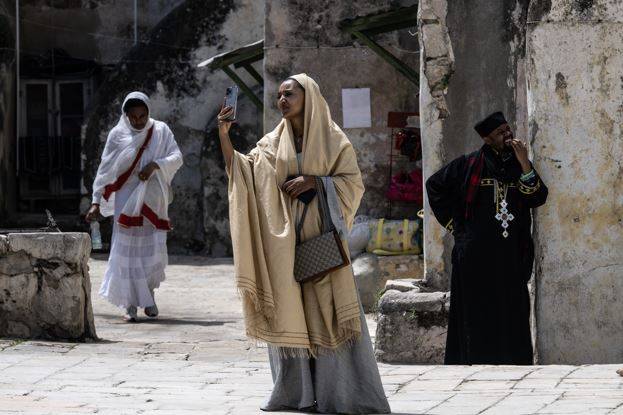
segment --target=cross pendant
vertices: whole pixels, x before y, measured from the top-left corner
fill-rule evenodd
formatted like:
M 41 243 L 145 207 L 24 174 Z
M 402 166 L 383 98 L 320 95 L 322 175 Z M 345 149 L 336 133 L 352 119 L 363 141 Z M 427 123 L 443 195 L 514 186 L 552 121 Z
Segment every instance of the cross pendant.
M 508 231 L 509 223 L 514 220 L 514 215 L 511 213 L 509 213 L 507 208 L 508 204 L 504 198 L 500 204 L 501 208 L 495 217 L 499 221 L 501 221 L 501 225 L 504 230 L 502 234 L 504 238 L 507 238 L 509 235 Z

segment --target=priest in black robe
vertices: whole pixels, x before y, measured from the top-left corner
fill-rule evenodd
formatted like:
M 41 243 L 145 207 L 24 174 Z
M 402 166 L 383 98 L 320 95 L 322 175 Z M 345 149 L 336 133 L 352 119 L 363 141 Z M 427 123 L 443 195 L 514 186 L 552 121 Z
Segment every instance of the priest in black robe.
M 430 177 L 425 184 L 429 201 L 435 218 L 453 234 L 455 242 L 452 255 L 451 299 L 445 359 L 445 364 L 495 364 L 526 365 L 533 364 L 533 351 L 530 326 L 530 300 L 527 284 L 531 276 L 534 257 L 534 247 L 531 232 L 531 210 L 544 204 L 549 192 L 529 160 L 526 144 L 514 138 L 510 127 L 501 112 L 496 112 L 477 124 L 475 128 L 485 144 L 476 152 L 457 158 Z

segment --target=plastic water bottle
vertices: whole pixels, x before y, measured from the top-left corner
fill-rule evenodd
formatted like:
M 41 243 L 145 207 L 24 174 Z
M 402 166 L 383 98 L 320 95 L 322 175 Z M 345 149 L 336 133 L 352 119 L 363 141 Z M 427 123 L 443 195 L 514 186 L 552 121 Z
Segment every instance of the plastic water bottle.
M 90 224 L 91 231 L 92 249 L 95 250 L 101 250 L 102 248 L 102 241 L 100 231 L 100 226 L 99 222 L 95 221 L 91 221 Z

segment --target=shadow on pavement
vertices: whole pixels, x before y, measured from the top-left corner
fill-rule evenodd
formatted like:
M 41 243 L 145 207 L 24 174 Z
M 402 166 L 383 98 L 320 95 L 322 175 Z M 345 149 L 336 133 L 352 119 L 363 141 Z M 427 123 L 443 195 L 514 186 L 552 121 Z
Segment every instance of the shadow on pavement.
M 205 320 L 188 319 L 164 318 L 157 318 L 139 317 L 136 323 L 128 323 L 122 320 L 122 319 L 119 315 L 103 314 L 95 314 L 95 317 L 107 320 L 113 320 L 113 323 L 126 324 L 144 324 L 167 325 L 193 325 L 206 327 L 209 326 L 219 326 L 237 322 L 234 320 L 211 320 L 213 321 Z

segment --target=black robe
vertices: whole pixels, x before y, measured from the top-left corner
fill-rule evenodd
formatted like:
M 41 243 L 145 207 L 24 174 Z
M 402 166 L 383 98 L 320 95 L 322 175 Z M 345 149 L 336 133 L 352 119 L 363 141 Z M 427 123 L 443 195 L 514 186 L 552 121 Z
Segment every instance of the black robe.
M 536 172 L 532 180 L 520 181 L 521 169 L 514 155 L 503 159 L 486 144 L 477 152 L 457 158 L 428 179 L 426 185 L 430 205 L 437 220 L 454 234 L 455 241 L 452 258 L 451 297 L 445 359 L 445 364 L 505 364 L 516 365 L 533 363 L 533 352 L 530 327 L 530 302 L 527 284 L 531 276 L 534 257 L 534 247 L 531 234 L 531 209 L 543 205 L 549 192 Z M 506 194 L 507 210 L 513 217 L 506 230 L 496 215 L 502 208 L 501 198 L 495 199 L 495 188 L 499 189 L 498 195 L 504 193 L 504 186 L 508 189 Z M 471 189 L 476 191 L 470 206 L 465 205 L 470 181 L 480 184 Z M 481 155 L 484 160 L 480 174 L 473 172 Z M 503 236 L 504 229 L 508 232 L 508 237 Z

